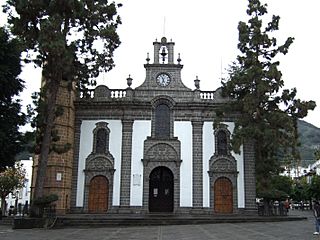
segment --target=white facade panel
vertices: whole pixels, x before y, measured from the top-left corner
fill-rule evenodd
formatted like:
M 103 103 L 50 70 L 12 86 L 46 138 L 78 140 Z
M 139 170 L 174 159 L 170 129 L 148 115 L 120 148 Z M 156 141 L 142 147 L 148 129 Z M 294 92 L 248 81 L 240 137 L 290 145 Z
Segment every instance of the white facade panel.
M 210 207 L 210 180 L 208 172 L 209 170 L 209 161 L 210 159 L 213 155 L 215 150 L 214 137 L 213 122 L 204 122 L 203 129 L 203 207 Z
M 243 148 L 242 145 L 240 149 L 241 153 L 239 154 L 232 153 L 235 158 L 237 162 L 238 177 L 237 182 L 238 200 L 238 208 L 245 208 L 245 199 L 244 176 L 244 165 L 243 152 Z
M 96 127 L 95 123 L 102 122 L 107 122 L 110 130 L 109 140 L 109 152 L 113 155 L 114 159 L 114 165 L 115 171 L 114 175 L 113 196 L 113 205 L 119 205 L 120 199 L 120 184 L 121 162 L 121 156 L 122 134 L 122 125 L 121 120 L 106 120 L 100 119 L 98 120 L 86 120 L 82 121 L 80 138 L 79 153 L 77 190 L 76 205 L 78 207 L 83 207 L 84 197 L 84 190 L 85 176 L 84 172 L 86 159 L 93 149 L 93 131 Z
M 134 121 L 133 125 L 132 146 L 132 151 L 131 174 L 130 198 L 130 206 L 143 206 L 143 164 L 141 160 L 143 159 L 144 140 L 146 140 L 147 136 L 151 136 L 151 121 Z
M 178 138 L 181 143 L 181 156 L 182 162 L 180 168 L 180 207 L 192 207 L 192 183 L 193 185 L 192 176 L 193 176 L 192 171 L 192 147 L 193 149 L 192 142 L 192 126 L 190 121 L 185 121 L 181 122 L 174 122 L 174 136 Z

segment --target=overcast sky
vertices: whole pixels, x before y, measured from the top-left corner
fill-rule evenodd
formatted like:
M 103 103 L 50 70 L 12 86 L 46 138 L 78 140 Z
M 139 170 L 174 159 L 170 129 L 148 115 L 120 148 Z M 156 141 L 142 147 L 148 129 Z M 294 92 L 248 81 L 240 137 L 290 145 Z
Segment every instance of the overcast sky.
M 115 53 L 115 60 L 116 66 L 112 71 L 101 76 L 99 82 L 106 85 L 110 88 L 127 88 L 126 79 L 130 73 L 133 80 L 132 88 L 139 86 L 145 80 L 145 71 L 144 66 L 148 51 L 153 57 L 153 43 L 156 39 L 160 40 L 164 36 L 175 42 L 175 60 L 180 52 L 183 66 L 182 73 L 182 79 L 186 86 L 194 89 L 194 79 L 199 76 L 201 90 L 214 90 L 220 86 L 220 79 L 228 65 L 237 57 L 238 32 L 237 28 L 238 22 L 247 20 L 246 12 L 248 0 L 225 0 L 221 1 L 203 0 L 192 1 L 178 0 L 116 0 L 124 5 L 119 11 L 123 23 L 118 30 L 122 43 Z M 280 68 L 286 88 L 296 87 L 298 91 L 298 97 L 304 100 L 314 100 L 320 105 L 320 88 L 318 71 L 319 67 L 320 43 L 320 0 L 314 0 L 260 0 L 268 5 L 268 12 L 267 21 L 274 15 L 280 15 L 280 30 L 275 33 L 280 45 L 289 37 L 296 38 L 287 55 L 280 57 Z M 30 66 L 25 68 L 21 77 L 27 82 L 27 90 L 23 95 L 23 99 L 29 99 L 30 93 L 37 90 L 40 84 L 40 71 Z M 313 111 L 304 120 L 320 127 L 320 106 Z M 5 0 L 0 0 L 1 4 Z

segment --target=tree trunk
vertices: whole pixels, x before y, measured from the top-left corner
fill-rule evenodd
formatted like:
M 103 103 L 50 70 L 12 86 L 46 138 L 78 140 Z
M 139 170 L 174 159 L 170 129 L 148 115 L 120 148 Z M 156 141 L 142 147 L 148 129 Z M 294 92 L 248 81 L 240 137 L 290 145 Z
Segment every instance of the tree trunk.
M 35 185 L 35 189 L 33 198 L 35 199 L 44 196 L 44 186 L 46 174 L 48 159 L 50 150 L 51 140 L 51 134 L 54 126 L 55 116 L 55 112 L 56 100 L 61 80 L 61 76 L 57 76 L 59 77 L 54 77 L 48 81 L 47 86 L 47 93 L 45 93 L 46 99 L 45 99 L 47 106 L 47 113 L 44 131 L 43 137 L 41 143 L 41 148 L 39 157 L 38 162 L 38 166 Z
M 1 196 L 1 207 L 0 211 L 1 209 L 0 219 L 2 215 L 3 217 L 5 214 L 5 204 L 6 206 L 5 202 L 6 204 L 5 197 L 6 196 Z

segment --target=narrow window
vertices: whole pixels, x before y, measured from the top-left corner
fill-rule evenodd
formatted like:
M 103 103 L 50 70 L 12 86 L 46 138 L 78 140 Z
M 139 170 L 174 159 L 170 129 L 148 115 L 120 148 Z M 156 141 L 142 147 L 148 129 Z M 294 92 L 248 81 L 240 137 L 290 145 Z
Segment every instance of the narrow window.
M 218 155 L 227 155 L 228 151 L 228 147 L 227 134 L 226 135 L 225 131 L 220 130 L 219 132 L 218 130 L 217 137 L 217 151 Z
M 96 153 L 101 153 L 101 154 L 106 152 L 107 137 L 107 133 L 106 129 L 100 129 L 97 131 L 96 140 Z
M 165 138 L 169 138 L 170 136 L 170 111 L 169 107 L 165 104 L 160 104 L 156 107 L 155 112 L 155 135 L 156 137 Z

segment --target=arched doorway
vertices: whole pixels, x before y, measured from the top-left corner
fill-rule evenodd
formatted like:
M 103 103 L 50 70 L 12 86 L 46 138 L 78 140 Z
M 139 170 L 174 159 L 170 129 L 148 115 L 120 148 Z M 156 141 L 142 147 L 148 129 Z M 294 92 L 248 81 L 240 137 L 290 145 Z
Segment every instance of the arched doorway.
M 90 182 L 89 191 L 88 208 L 89 212 L 94 213 L 106 212 L 108 209 L 108 203 L 109 187 L 109 183 L 107 178 L 103 176 L 95 176 Z
M 165 167 L 157 167 L 150 173 L 149 180 L 149 212 L 173 212 L 174 200 L 174 181 L 173 174 L 169 168 Z
M 216 180 L 214 184 L 214 211 L 217 213 L 232 213 L 233 211 L 233 194 L 232 183 L 228 178 L 222 177 Z

